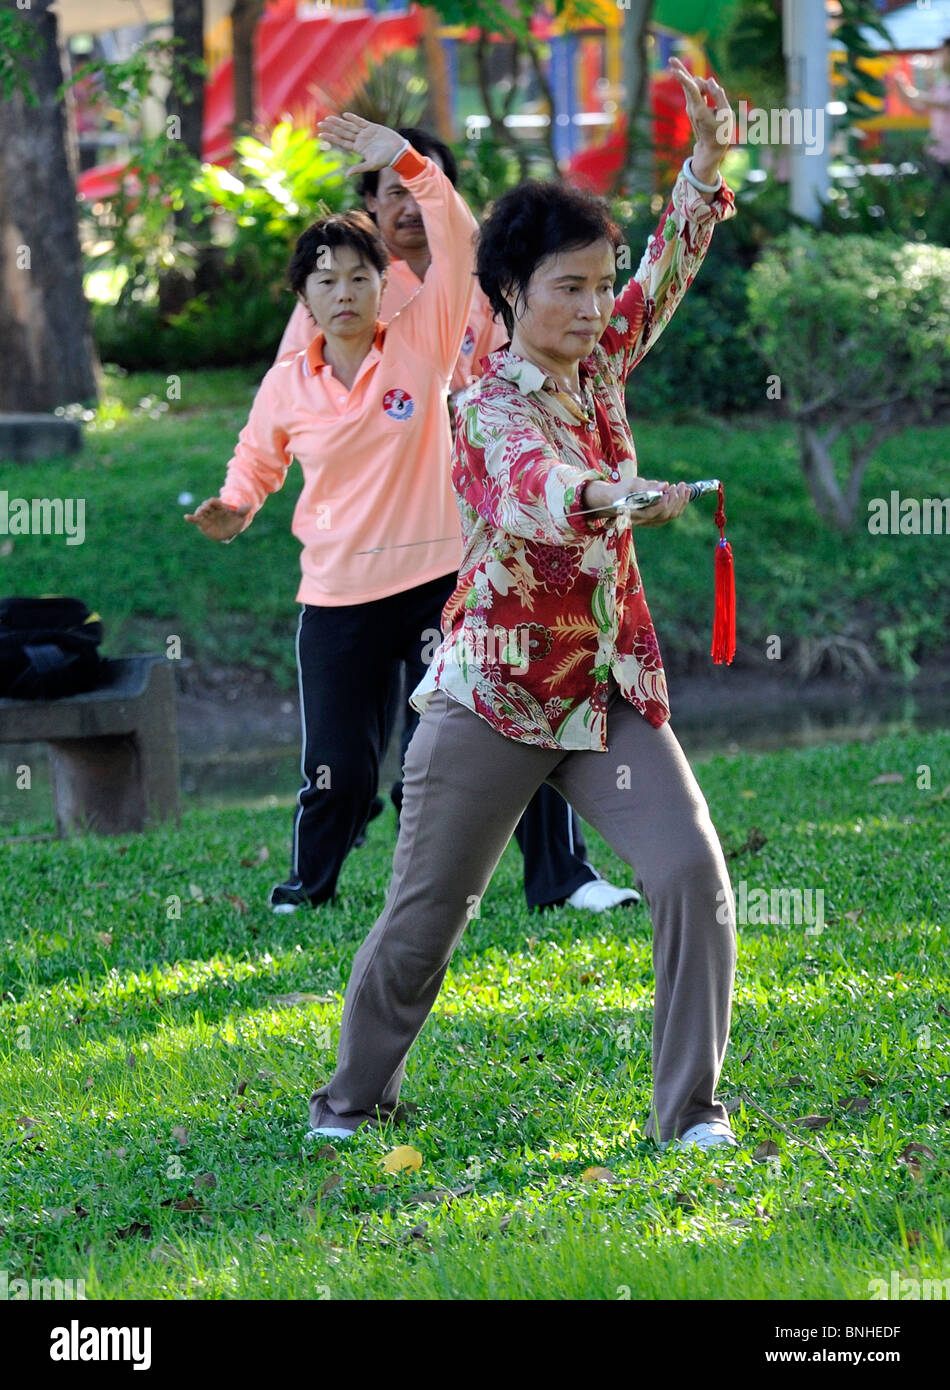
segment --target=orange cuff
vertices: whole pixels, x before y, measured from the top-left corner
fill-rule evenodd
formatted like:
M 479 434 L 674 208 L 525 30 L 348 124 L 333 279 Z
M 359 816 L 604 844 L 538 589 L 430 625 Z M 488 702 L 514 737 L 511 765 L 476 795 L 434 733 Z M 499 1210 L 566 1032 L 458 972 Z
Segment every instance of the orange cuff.
M 427 166 L 427 160 L 416 151 L 410 144 L 392 166 L 399 175 L 404 178 L 412 178 L 423 172 Z

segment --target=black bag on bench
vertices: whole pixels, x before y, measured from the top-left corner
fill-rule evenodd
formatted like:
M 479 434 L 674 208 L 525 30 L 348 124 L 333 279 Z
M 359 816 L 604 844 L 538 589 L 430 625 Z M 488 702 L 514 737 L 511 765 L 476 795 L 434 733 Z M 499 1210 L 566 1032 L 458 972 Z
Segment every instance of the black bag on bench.
M 52 699 L 93 690 L 100 682 L 102 662 L 98 650 L 104 632 L 98 613 L 91 613 L 86 604 L 76 598 L 58 597 L 12 597 L 0 600 L 0 697 L 19 699 Z

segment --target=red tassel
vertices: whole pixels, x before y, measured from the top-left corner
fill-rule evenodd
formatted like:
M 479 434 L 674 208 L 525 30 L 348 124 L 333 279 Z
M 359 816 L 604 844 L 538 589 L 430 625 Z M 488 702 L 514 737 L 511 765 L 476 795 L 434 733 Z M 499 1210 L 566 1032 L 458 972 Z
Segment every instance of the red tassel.
M 715 594 L 714 622 L 711 655 L 715 664 L 731 664 L 735 654 L 736 645 L 735 626 L 735 594 L 733 552 L 730 544 L 725 537 L 724 489 L 720 482 L 718 507 L 715 520 L 720 532 L 720 539 L 717 545 L 714 564 Z

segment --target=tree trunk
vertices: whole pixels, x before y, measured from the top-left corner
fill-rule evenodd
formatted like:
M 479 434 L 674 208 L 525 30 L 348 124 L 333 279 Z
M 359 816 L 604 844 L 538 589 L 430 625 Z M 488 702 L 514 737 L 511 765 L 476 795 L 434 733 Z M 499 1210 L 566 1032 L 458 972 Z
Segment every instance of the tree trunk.
M 234 0 L 231 10 L 235 127 L 239 131 L 248 131 L 253 127 L 255 116 L 254 80 L 253 66 L 255 30 L 264 6 L 264 0 Z
M 805 423 L 799 423 L 799 433 L 803 473 L 820 516 L 841 531 L 846 531 L 850 528 L 853 516 L 849 514 L 847 503 L 837 481 L 834 460 L 830 452 L 831 446 L 841 431 L 840 426 L 832 425 L 822 433 L 815 426 Z
M 94 402 L 98 394 L 98 364 L 91 333 L 89 309 L 83 292 L 74 173 L 67 150 L 66 109 L 56 94 L 64 78 L 56 20 L 49 0 L 32 0 L 31 6 L 19 12 L 21 23 L 34 26 L 41 43 L 36 58 L 22 60 L 26 80 L 38 103 L 29 107 L 20 91 L 0 104 L 0 341 L 3 345 L 3 370 L 0 374 L 0 411 L 46 412 L 70 402 Z
M 628 193 L 639 190 L 652 191 L 652 144 L 649 128 L 649 113 L 646 108 L 649 83 L 646 42 L 654 0 L 630 0 L 622 10 L 622 65 L 627 121 L 627 128 L 623 164 L 617 180 L 618 189 Z
M 439 138 L 448 143 L 454 139 L 453 121 L 446 56 L 438 32 L 441 22 L 435 11 L 425 7 L 422 11 L 423 21 L 423 44 L 429 78 L 429 104 L 433 126 Z
M 180 137 L 185 147 L 197 160 L 201 161 L 204 111 L 204 73 L 195 71 L 190 67 L 179 67 L 180 79 L 187 88 L 187 101 L 178 97 L 173 86 L 169 91 L 167 101 L 168 114 L 178 116 L 180 124 Z M 173 36 L 182 41 L 183 46 L 176 54 L 175 60 L 178 65 L 179 56 L 203 63 L 204 45 L 204 0 L 173 0 Z
M 554 131 L 555 103 L 547 72 L 545 71 L 537 41 L 532 36 L 527 42 L 527 51 L 535 77 L 549 111 L 549 124 L 544 128 L 543 143 L 553 171 L 552 178 L 560 181 L 563 177 L 560 171 L 554 145 Z

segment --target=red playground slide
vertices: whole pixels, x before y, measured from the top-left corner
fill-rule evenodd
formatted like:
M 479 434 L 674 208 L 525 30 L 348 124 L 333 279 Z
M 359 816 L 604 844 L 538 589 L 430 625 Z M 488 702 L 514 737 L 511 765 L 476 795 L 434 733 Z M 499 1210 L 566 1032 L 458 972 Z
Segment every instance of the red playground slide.
M 376 15 L 363 10 L 351 13 L 327 10 L 312 17 L 297 18 L 297 0 L 273 0 L 260 20 L 255 35 L 255 103 L 258 126 L 268 129 L 288 115 L 299 124 L 313 124 L 330 109 L 315 89 L 332 89 L 335 84 L 360 72 L 368 61 L 378 60 L 395 49 L 414 46 L 422 36 L 422 13 L 415 4 L 402 13 Z M 202 154 L 207 163 L 228 164 L 232 153 L 231 127 L 234 119 L 233 64 L 229 57 L 212 73 L 206 84 Z M 127 167 L 124 161 L 90 168 L 78 178 L 78 192 L 90 202 L 116 193 Z

